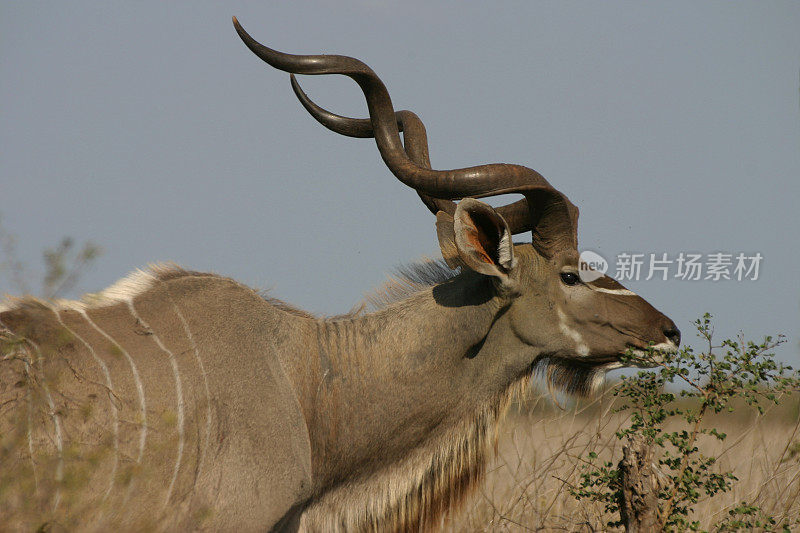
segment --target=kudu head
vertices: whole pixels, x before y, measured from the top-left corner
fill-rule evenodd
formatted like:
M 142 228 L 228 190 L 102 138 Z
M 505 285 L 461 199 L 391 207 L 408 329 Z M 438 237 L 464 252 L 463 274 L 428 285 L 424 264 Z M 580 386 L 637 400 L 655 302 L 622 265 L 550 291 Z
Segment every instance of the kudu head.
M 315 119 L 334 132 L 353 137 L 374 138 L 385 164 L 400 181 L 416 190 L 427 207 L 436 215 L 437 232 L 444 259 L 449 266 L 491 280 L 495 297 L 501 304 L 496 323 L 513 333 L 503 336 L 505 373 L 520 375 L 538 366 L 546 367 L 550 383 L 570 392 L 589 393 L 605 370 L 621 367 L 620 357 L 630 350 L 640 354 L 677 350 L 681 336 L 673 321 L 655 309 L 648 302 L 606 275 L 587 282 L 579 274 L 579 253 L 577 249 L 578 208 L 534 170 L 519 165 L 493 164 L 450 170 L 432 170 L 430 163 L 425 129 L 419 118 L 411 111 L 394 111 L 386 86 L 366 64 L 354 58 L 335 55 L 290 55 L 267 48 L 248 35 L 234 17 L 235 29 L 251 51 L 273 67 L 291 73 L 291 85 L 302 104 Z M 351 78 L 360 86 L 366 98 L 370 119 L 355 119 L 334 114 L 313 103 L 300 88 L 294 75 L 342 74 Z M 521 194 L 524 198 L 496 209 L 476 199 L 511 193 Z M 512 235 L 531 231 L 530 243 L 513 244 Z

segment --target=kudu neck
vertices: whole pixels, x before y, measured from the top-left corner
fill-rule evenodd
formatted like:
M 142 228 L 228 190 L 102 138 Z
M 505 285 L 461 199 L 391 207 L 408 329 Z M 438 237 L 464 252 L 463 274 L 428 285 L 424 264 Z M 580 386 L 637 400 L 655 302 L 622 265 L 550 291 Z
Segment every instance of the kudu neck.
M 474 386 L 480 374 L 480 360 L 475 358 L 506 302 L 496 294 L 489 279 L 472 275 L 464 275 L 420 292 L 369 315 L 315 321 L 313 325 L 316 345 L 309 348 L 303 360 L 294 359 L 290 374 L 296 385 L 309 429 L 317 486 L 330 486 L 355 471 L 374 472 L 402 460 L 407 454 L 424 446 L 434 436 L 463 425 L 489 398 L 476 398 L 486 390 Z

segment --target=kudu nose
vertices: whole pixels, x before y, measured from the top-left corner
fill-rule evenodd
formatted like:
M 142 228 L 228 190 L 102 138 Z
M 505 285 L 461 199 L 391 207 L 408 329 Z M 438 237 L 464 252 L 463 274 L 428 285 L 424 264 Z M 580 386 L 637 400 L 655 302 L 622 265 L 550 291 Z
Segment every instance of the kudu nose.
M 681 335 L 680 330 L 673 324 L 675 323 L 670 323 L 670 325 L 666 327 L 663 332 L 666 338 L 673 342 L 676 346 L 680 346 Z

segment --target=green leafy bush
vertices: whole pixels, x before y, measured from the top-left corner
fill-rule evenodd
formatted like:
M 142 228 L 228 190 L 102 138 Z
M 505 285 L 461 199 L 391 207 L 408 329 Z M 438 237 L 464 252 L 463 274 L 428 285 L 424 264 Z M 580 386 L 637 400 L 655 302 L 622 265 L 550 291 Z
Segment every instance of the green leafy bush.
M 783 337 L 767 337 L 760 343 L 746 342 L 742 339 L 725 341 L 718 345 L 712 343 L 713 329 L 710 315 L 706 315 L 694 323 L 705 345 L 699 354 L 688 346 L 674 353 L 657 353 L 651 350 L 643 357 L 628 353 L 626 363 L 654 368 L 622 379 L 611 393 L 623 401 L 616 411 L 628 413 L 628 424 L 615 433 L 617 438 L 626 442 L 623 449 L 626 454 L 636 453 L 640 460 L 638 479 L 630 478 L 630 456 L 616 464 L 609 460 L 602 461 L 596 452 L 589 452 L 578 485 L 571 488 L 572 495 L 578 499 L 589 499 L 603 504 L 606 511 L 616 518 L 608 523 L 609 527 L 624 526 L 628 529 L 652 528 L 664 530 L 702 530 L 704 526 L 715 531 L 726 531 L 742 529 L 787 530 L 795 524 L 788 524 L 780 517 L 769 516 L 757 505 L 746 501 L 728 510 L 727 518 L 716 524 L 703 524 L 692 518 L 692 506 L 702 498 L 712 498 L 717 494 L 729 491 L 738 479 L 732 472 L 716 468 L 717 457 L 703 452 L 707 440 L 725 441 L 727 435 L 713 426 L 712 415 L 755 409 L 760 415 L 768 405 L 778 405 L 787 394 L 800 390 L 798 374 L 789 367 L 775 361 L 772 352 L 775 347 L 785 342 Z

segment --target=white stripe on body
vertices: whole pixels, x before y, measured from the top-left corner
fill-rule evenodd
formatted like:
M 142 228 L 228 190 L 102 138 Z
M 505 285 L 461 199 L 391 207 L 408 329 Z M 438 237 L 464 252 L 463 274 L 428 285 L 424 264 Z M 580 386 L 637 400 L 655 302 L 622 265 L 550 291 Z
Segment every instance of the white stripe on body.
M 26 387 L 26 398 L 28 407 L 27 420 L 27 438 L 35 489 L 38 495 L 39 486 L 36 466 L 34 458 L 32 433 L 31 429 L 32 421 L 32 409 L 31 387 Z M 29 359 L 27 358 L 22 358 L 25 369 L 26 381 L 31 382 L 31 373 L 32 375 Z M 11 329 L 0 320 L 0 327 L 11 333 Z M 10 307 L 0 307 L 0 312 L 11 309 Z M 10 355 L 12 354 L 8 354 L 4 355 L 4 359 Z
M 85 310 L 80 310 L 81 314 L 94 329 L 102 335 L 118 349 L 125 357 L 131 368 L 139 399 L 141 418 L 141 424 L 139 448 L 138 455 L 136 460 L 137 464 L 141 463 L 147 436 L 147 427 L 146 404 L 144 389 L 139 373 L 133 359 L 129 353 L 107 333 L 98 326 L 88 315 Z
M 63 456 L 63 441 L 60 417 L 56 411 L 55 407 L 49 387 L 46 381 L 42 353 L 38 345 L 33 341 L 26 338 L 26 342 L 30 343 L 34 348 L 37 354 L 37 358 L 42 376 L 41 382 L 46 398 L 55 429 L 56 447 L 58 454 L 58 461 L 56 471 L 55 480 L 58 482 L 53 503 L 53 512 L 57 509 L 61 499 L 61 494 L 60 483 L 63 479 L 63 469 L 64 465 Z
M 174 354 L 167 348 L 145 320 L 138 315 L 132 299 L 127 301 L 128 308 L 135 319 L 147 330 L 152 333 L 152 337 L 161 350 L 167 354 L 172 368 L 176 384 L 178 431 L 178 446 L 173 474 L 167 490 L 165 501 L 163 505 L 165 508 L 169 501 L 174 485 L 176 481 L 182 459 L 184 444 L 184 402 L 179 371 Z
M 108 367 L 105 363 L 96 353 L 94 349 L 89 343 L 73 330 L 66 325 L 55 308 L 51 308 L 61 326 L 65 328 L 68 332 L 84 344 L 100 367 L 101 367 L 105 377 L 108 394 L 115 395 L 113 388 L 111 376 Z M 105 493 L 102 502 L 106 499 L 112 490 L 114 483 L 119 460 L 119 421 L 118 408 L 110 395 L 109 399 L 112 407 L 114 440 L 114 462 L 113 462 L 109 485 Z
M 197 472 L 201 471 L 203 461 L 210 441 L 211 427 L 211 407 L 210 390 L 206 371 L 200 355 L 199 349 L 194 339 L 194 337 L 185 318 L 169 293 L 166 283 L 162 282 L 164 284 L 173 307 L 183 326 L 185 332 L 190 342 L 202 376 L 206 397 L 206 424 L 204 441 L 200 456 L 198 459 Z

